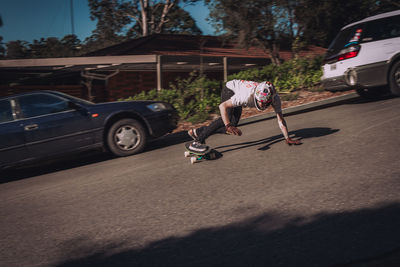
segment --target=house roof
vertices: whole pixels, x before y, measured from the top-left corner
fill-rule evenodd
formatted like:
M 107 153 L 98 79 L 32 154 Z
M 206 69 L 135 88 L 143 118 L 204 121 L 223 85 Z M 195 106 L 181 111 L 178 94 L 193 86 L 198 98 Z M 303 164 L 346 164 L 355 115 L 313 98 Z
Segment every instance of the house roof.
M 164 34 L 156 34 L 131 40 L 112 46 L 89 53 L 84 56 L 106 56 L 129 55 L 147 55 L 151 54 L 173 56 L 194 56 L 217 57 L 244 58 L 270 58 L 269 52 L 264 51 L 260 48 L 254 47 L 247 49 L 239 47 L 236 43 L 225 41 L 223 37 L 194 35 Z M 327 49 L 315 46 L 310 46 L 300 52 L 300 56 L 312 56 L 324 54 Z M 291 51 L 280 50 L 280 55 L 281 59 L 286 60 L 290 59 L 292 55 Z

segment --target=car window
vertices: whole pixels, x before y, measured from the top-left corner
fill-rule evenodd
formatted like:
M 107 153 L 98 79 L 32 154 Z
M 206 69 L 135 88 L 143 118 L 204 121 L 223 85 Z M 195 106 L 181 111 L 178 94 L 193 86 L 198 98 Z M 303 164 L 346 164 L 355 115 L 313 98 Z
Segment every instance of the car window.
M 13 120 L 12 110 L 10 101 L 8 100 L 1 100 L 0 103 L 0 123 L 11 121 Z
M 34 117 L 49 114 L 65 111 L 71 109 L 68 104 L 68 101 L 58 97 L 47 94 L 36 94 L 32 95 L 21 96 L 19 99 L 19 103 L 23 116 L 26 118 Z
M 367 42 L 368 41 L 375 41 L 387 39 L 391 38 L 400 37 L 400 16 L 395 16 L 391 17 L 377 20 L 371 21 L 367 23 L 365 33 L 362 40 L 363 41 Z
M 340 32 L 339 33 L 334 40 L 330 45 L 327 52 L 327 57 L 338 54 L 342 49 L 351 45 L 359 43 L 359 41 L 363 34 L 363 29 L 364 25 L 362 24 L 358 24 L 345 29 Z

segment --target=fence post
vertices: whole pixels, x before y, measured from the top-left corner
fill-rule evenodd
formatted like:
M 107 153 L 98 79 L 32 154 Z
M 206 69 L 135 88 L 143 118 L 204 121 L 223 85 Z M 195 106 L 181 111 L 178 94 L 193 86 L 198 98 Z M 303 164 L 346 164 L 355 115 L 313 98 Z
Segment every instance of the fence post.
M 223 63 L 224 71 L 224 75 L 223 80 L 224 78 L 224 83 L 226 83 L 228 78 L 227 79 L 228 73 L 228 68 L 227 59 L 228 59 L 227 57 L 223 57 Z
M 162 68 L 161 59 L 161 55 L 157 55 L 157 90 L 158 92 L 161 91 L 162 87 Z

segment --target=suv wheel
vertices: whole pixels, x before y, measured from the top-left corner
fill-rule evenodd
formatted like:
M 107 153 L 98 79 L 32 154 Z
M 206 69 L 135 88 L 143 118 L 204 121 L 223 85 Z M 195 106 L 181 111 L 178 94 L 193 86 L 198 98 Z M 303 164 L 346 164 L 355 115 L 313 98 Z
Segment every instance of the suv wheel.
M 110 128 L 107 134 L 107 144 L 109 149 L 114 155 L 119 156 L 129 156 L 138 153 L 143 150 L 147 139 L 146 132 L 144 128 L 141 123 L 136 120 L 132 119 L 123 119 L 114 123 Z
M 389 78 L 389 82 L 390 90 L 393 95 L 400 96 L 400 61 L 396 61 L 398 62 L 395 62 L 390 71 Z

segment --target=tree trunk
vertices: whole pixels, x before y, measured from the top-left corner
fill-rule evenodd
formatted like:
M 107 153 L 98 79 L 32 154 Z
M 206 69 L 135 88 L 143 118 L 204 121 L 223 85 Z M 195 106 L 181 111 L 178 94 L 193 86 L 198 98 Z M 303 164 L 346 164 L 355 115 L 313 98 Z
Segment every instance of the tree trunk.
M 272 45 L 272 49 L 270 49 L 271 61 L 272 59 L 273 64 L 278 65 L 278 67 L 281 63 L 281 61 L 279 53 L 279 49 L 278 45 L 274 42 Z
M 148 0 L 140 0 L 141 13 L 142 25 L 142 34 L 143 36 L 147 36 L 148 34 L 148 23 L 147 18 L 148 4 Z
M 263 42 L 257 39 L 255 40 L 264 51 L 265 52 L 269 54 L 272 64 L 277 65 L 279 66 L 281 63 L 281 61 L 279 53 L 279 45 L 277 45 L 275 41 L 270 41 L 266 43 Z
M 171 4 L 170 0 L 166 0 L 164 5 L 160 20 L 160 21 L 156 28 L 156 33 L 161 33 L 162 31 L 163 25 L 168 21 L 165 19 L 171 8 L 174 6 L 175 2 L 172 2 Z

